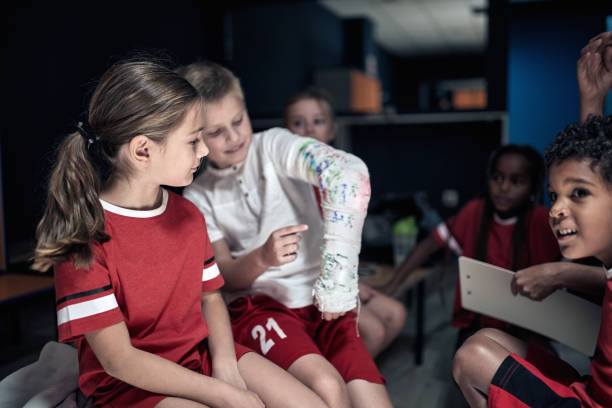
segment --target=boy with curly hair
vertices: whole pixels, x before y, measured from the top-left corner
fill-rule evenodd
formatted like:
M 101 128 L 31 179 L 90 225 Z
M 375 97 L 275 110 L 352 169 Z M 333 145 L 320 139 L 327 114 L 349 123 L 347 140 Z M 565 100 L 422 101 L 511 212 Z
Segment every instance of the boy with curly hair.
M 549 171 L 549 192 L 551 204 L 549 221 L 564 257 L 572 260 L 593 256 L 603 263 L 602 275 L 607 279 L 602 309 L 602 319 L 596 352 L 591 364 L 591 375 L 582 377 L 569 364 L 542 350 L 534 353 L 527 344 L 499 330 L 484 328 L 468 339 L 454 357 L 453 376 L 471 407 L 548 407 L 552 406 L 591 407 L 612 407 L 612 121 L 612 117 L 591 116 L 584 124 L 571 124 L 558 134 L 544 155 Z

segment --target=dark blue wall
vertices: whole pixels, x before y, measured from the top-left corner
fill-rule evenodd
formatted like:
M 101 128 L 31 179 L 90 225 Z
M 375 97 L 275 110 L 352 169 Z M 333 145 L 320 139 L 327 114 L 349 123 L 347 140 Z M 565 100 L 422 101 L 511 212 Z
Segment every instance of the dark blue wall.
M 0 122 L 0 134 L 2 138 L 2 172 L 5 207 L 6 232 L 10 256 L 15 254 L 15 244 L 33 240 L 35 227 L 42 213 L 50 164 L 54 158 L 54 146 L 67 133 L 73 131 L 80 114 L 87 109 L 86 104 L 97 79 L 110 64 L 134 49 L 159 50 L 179 63 L 188 63 L 201 56 L 217 57 L 222 43 L 214 7 L 203 13 L 199 4 L 186 0 L 176 0 L 169 8 L 167 3 L 159 1 L 137 2 L 53 2 L 33 1 L 14 6 L 5 5 L 0 13 L 3 60 L 1 66 L 3 82 L 3 118 Z
M 484 192 L 486 164 L 490 153 L 501 144 L 501 121 L 491 121 L 484 120 L 471 122 L 455 122 L 371 125 L 355 125 L 350 127 L 352 152 L 364 160 L 369 169 L 372 188 L 372 203 L 376 203 L 389 197 L 410 194 L 420 191 L 427 191 L 432 206 L 446 217 L 457 211 L 458 208 L 445 208 L 440 202 L 442 192 L 447 189 L 455 189 L 459 194 L 459 207 Z
M 511 8 L 508 66 L 508 93 L 509 141 L 515 143 L 527 143 L 543 151 L 552 140 L 557 132 L 563 129 L 566 124 L 578 120 L 579 106 L 579 97 L 576 78 L 576 64 L 583 46 L 595 35 L 605 30 L 606 11 L 604 6 L 588 7 L 582 3 L 560 6 L 554 2 L 513 4 Z
M 389 68 L 389 80 L 392 85 L 388 97 L 389 103 L 396 107 L 398 112 L 417 112 L 421 111 L 419 100 L 419 89 L 422 84 L 427 84 L 431 93 L 430 98 L 433 102 L 434 87 L 437 82 L 444 79 L 458 79 L 486 77 L 487 73 L 487 63 L 485 54 L 467 54 L 463 55 L 442 55 L 418 57 L 409 57 L 403 58 L 391 57 Z M 434 111 L 438 108 L 431 103 L 429 110 Z
M 21 251 L 21 243 L 33 243 L 35 227 L 42 214 L 49 171 L 55 155 L 54 148 L 67 133 L 72 131 L 87 103 L 97 79 L 112 62 L 129 55 L 134 50 L 148 50 L 168 57 L 176 64 L 190 63 L 198 59 L 210 59 L 226 64 L 235 71 L 242 81 L 251 113 L 255 116 L 280 115 L 284 101 L 291 93 L 310 84 L 315 69 L 341 66 L 344 58 L 344 34 L 342 20 L 314 1 L 285 2 L 228 0 L 222 4 L 184 0 L 173 1 L 171 5 L 160 0 L 128 2 L 47 2 L 37 0 L 4 6 L 0 12 L 1 43 L 5 58 L 0 66 L 3 76 L 3 119 L 0 123 L 0 135 L 2 139 L 2 172 L 9 257 Z
M 282 113 L 284 101 L 291 94 L 311 84 L 315 69 L 336 67 L 341 66 L 343 61 L 343 27 L 342 20 L 323 7 L 315 3 L 306 2 L 293 4 L 276 4 L 236 7 L 231 12 L 233 40 L 233 58 L 230 66 L 240 79 L 246 95 L 247 103 L 251 116 L 258 117 L 272 116 L 277 117 Z
M 5 57 L 2 65 L 4 115 L 0 127 L 7 238 L 9 244 L 33 239 L 35 226 L 41 216 L 49 167 L 56 142 L 74 127 L 99 76 L 109 64 L 134 49 L 163 49 L 177 64 L 188 63 L 200 58 L 212 59 L 227 64 L 241 78 L 250 112 L 255 117 L 280 116 L 285 99 L 293 92 L 311 84 L 315 70 L 343 66 L 347 61 L 347 46 L 353 39 L 347 36 L 343 21 L 313 0 L 289 3 L 232 1 L 218 5 L 187 0 L 135 2 L 75 2 L 51 3 L 38 0 L 15 6 L 4 6 L 0 12 L 1 42 Z M 581 48 L 589 38 L 605 29 L 603 6 L 585 7 L 583 1 L 578 5 L 559 7 L 557 2 L 510 4 L 508 71 L 508 106 L 510 122 L 510 142 L 531 143 L 541 150 L 565 124 L 577 118 L 578 102 L 575 75 L 575 64 Z M 486 77 L 492 65 L 486 55 L 458 55 L 420 58 L 398 58 L 374 44 L 371 34 L 358 40 L 362 45 L 349 55 L 356 56 L 376 49 L 385 101 L 396 106 L 399 112 L 419 111 L 419 84 L 424 81 L 434 82 L 442 79 Z M 405 140 L 406 128 L 397 128 L 393 136 L 385 136 L 385 144 L 365 130 L 356 137 L 355 148 L 368 156 L 375 171 L 377 194 L 394 190 L 397 186 L 386 185 L 388 161 L 384 152 L 408 149 L 415 157 L 397 159 L 421 169 L 418 159 L 426 156 L 430 166 L 450 153 L 428 143 L 429 133 Z M 467 195 L 473 194 L 479 182 L 464 185 L 460 180 L 481 176 L 483 167 L 481 162 L 476 168 L 460 166 L 452 174 L 459 181 L 431 179 L 424 184 L 407 184 L 400 187 L 405 190 L 421 189 L 430 184 L 435 191 L 454 185 Z M 438 129 L 449 145 L 477 143 L 469 137 L 462 138 L 449 129 Z M 499 141 L 494 138 L 482 146 L 483 158 Z

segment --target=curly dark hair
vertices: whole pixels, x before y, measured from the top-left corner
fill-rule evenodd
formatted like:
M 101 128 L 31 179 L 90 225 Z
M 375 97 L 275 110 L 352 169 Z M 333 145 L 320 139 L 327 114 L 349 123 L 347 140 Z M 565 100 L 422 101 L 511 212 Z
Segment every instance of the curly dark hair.
M 554 164 L 560 163 L 569 159 L 578 160 L 589 160 L 592 171 L 598 171 L 603 178 L 607 183 L 612 184 L 612 115 L 606 116 L 605 117 L 592 115 L 583 123 L 573 123 L 567 126 L 564 130 L 557 134 L 553 142 L 547 149 L 545 153 L 545 158 L 546 166 L 549 168 Z

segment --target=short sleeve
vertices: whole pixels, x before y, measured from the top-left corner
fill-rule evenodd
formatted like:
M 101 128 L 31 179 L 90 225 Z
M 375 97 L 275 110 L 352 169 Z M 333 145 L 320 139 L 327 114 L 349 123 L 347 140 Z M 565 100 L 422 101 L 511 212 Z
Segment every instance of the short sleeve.
M 213 291 L 221 288 L 225 282 L 216 263 L 212 246 L 207 233 L 207 227 L 205 223 L 204 227 L 205 239 L 204 246 L 205 246 L 204 251 L 205 257 L 202 274 L 202 292 Z
M 478 216 L 482 209 L 482 200 L 472 200 L 462 208 L 458 214 L 439 224 L 433 232 L 436 240 L 440 246 L 447 246 L 458 256 L 462 255 L 466 250 L 465 246 L 466 242 L 470 242 L 474 241 L 474 236 L 476 232 L 476 228 L 480 220 Z
M 212 242 L 225 238 L 217 222 L 213 212 L 212 207 L 206 197 L 203 188 L 195 182 L 183 190 L 183 197 L 193 203 L 204 216 L 206 220 L 207 234 L 208 234 L 207 238 Z
M 59 341 L 64 342 L 74 341 L 83 335 L 115 324 L 123 321 L 124 317 L 118 305 L 115 295 L 115 291 L 104 258 L 101 247 L 95 244 L 92 248 L 94 255 L 94 261 L 90 269 L 82 269 L 76 268 L 72 259 L 54 266 L 54 274 L 56 298 L 56 307 Z

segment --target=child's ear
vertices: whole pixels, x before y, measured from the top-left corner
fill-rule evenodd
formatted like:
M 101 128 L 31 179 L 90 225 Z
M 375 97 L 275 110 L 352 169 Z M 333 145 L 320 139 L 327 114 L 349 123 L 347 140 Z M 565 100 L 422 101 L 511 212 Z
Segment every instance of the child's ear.
M 151 140 L 147 137 L 143 135 L 138 135 L 130 140 L 128 147 L 128 155 L 131 161 L 134 161 L 135 163 L 146 164 L 150 159 L 151 155 L 150 157 Z

